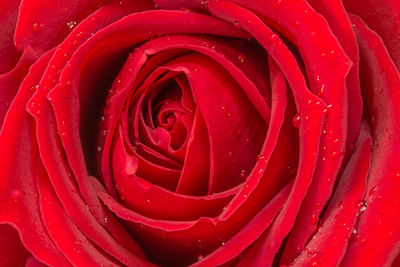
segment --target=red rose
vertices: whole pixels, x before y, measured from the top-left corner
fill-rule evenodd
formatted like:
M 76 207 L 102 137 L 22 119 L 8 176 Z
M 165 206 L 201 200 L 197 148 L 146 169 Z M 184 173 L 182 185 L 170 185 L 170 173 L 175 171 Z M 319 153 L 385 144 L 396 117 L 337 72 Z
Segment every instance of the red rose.
M 0 229 L 1 233 L 0 266 L 7 266 L 210 266 L 386 266 L 400 264 L 400 202 L 397 197 L 400 190 L 400 90 L 400 65 L 399 2 L 386 0 L 345 1 L 315 0 L 252 0 L 206 1 L 195 0 L 49 1 L 39 0 L 3 1 L 0 5 L 3 14 L 0 18 L 0 126 Z

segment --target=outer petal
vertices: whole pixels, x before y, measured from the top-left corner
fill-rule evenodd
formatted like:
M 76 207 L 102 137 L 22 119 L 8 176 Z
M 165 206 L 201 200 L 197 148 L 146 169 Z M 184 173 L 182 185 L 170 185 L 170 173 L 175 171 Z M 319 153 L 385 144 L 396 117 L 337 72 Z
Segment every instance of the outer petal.
M 0 59 L 1 57 L 0 66 L 0 74 L 8 72 L 17 62 L 20 55 L 16 50 L 14 44 L 14 33 L 18 15 L 18 11 L 20 0 L 15 0 L 13 1 L 0 1 Z
M 21 239 L 24 245 L 37 259 L 51 265 L 55 265 L 59 264 L 69 266 L 68 262 L 63 255 L 59 252 L 49 236 L 43 223 L 40 213 L 36 187 L 37 169 L 37 164 L 41 164 L 38 150 L 36 144 L 31 140 L 35 140 L 34 124 L 31 118 L 25 109 L 26 104 L 33 93 L 32 88 L 35 89 L 35 85 L 39 82 L 40 76 L 53 53 L 47 53 L 32 66 L 29 73 L 22 84 L 20 89 L 12 105 L 5 121 L 4 126 L 0 134 L 0 168 L 1 172 L 0 191 L 3 201 L 0 201 L 0 222 L 11 223 L 20 233 Z
M 349 161 L 337 187 L 334 195 L 326 211 L 318 230 L 314 235 L 300 255 L 290 265 L 299 266 L 321 265 L 326 266 L 338 266 L 345 253 L 352 234 L 354 233 L 353 241 L 358 239 L 356 224 L 358 217 L 362 212 L 364 208 L 363 201 L 367 185 L 367 179 L 370 167 L 372 138 L 371 137 L 368 122 L 364 122 L 354 153 Z
M 398 156 L 400 152 L 400 144 L 397 139 L 400 134 L 400 76 L 384 45 L 382 39 L 374 32 L 358 17 L 352 17 L 360 47 L 360 75 L 366 101 L 366 105 L 371 121 L 374 140 L 371 169 L 369 177 L 366 201 L 368 205 L 367 209 L 360 217 L 357 229 L 359 236 L 359 240 L 351 243 L 343 260 L 343 266 L 390 266 L 400 251 L 400 202 L 398 196 L 400 189 L 400 160 Z
M 0 75 L 0 104 L 1 102 L 0 109 L 0 130 L 4 119 L 4 118 L 14 98 L 17 93 L 21 83 L 23 79 L 26 75 L 30 66 L 37 58 L 36 54 L 31 47 L 27 47 L 24 52 L 16 66 L 10 71 L 4 74 Z
M 62 41 L 80 21 L 92 13 L 102 5 L 102 1 L 98 0 L 87 1 L 77 0 L 69 1 L 65 2 L 40 0 L 22 0 L 19 13 L 15 36 L 15 40 L 16 46 L 19 51 L 23 51 L 27 46 L 31 46 L 36 50 L 42 53 L 54 47 Z
M 346 10 L 360 16 L 369 26 L 373 30 L 377 32 L 382 39 L 387 49 L 397 68 L 400 69 L 400 2 L 391 0 L 367 0 L 363 1 L 353 0 L 343 0 Z
M 16 229 L 11 226 L 7 224 L 1 224 L 0 227 L 0 265 L 6 267 L 18 266 L 22 266 L 25 262 L 28 257 L 29 257 L 29 253 L 21 242 L 19 235 Z

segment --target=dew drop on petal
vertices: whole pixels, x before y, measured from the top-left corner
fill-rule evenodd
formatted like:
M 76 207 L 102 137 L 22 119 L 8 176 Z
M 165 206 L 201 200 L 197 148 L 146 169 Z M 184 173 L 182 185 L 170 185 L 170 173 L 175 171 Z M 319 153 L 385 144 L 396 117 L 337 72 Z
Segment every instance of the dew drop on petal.
M 15 201 L 16 201 L 22 196 L 22 192 L 20 190 L 16 189 L 10 192 L 12 193 L 10 194 L 12 199 Z
M 369 192 L 369 196 L 373 195 L 377 190 L 377 186 L 374 186 L 374 188 L 373 186 Z
M 34 32 L 38 32 L 39 31 L 41 27 L 39 23 L 38 22 L 34 22 L 32 25 L 32 28 Z
M 272 33 L 270 36 L 270 40 L 272 41 L 276 41 L 279 37 L 276 33 Z
M 130 3 L 130 0 L 122 0 L 118 2 L 120 3 L 119 4 L 122 6 L 124 6 Z
M 357 212 L 357 216 L 361 215 L 367 208 L 367 202 L 365 200 L 361 200 L 357 202 L 357 206 L 358 210 Z
M 317 223 L 318 219 L 316 215 L 314 214 L 313 214 L 310 221 L 311 221 L 311 224 L 315 225 Z
M 301 123 L 301 118 L 300 114 L 295 114 L 292 120 L 293 125 L 297 128 L 299 128 Z
M 69 21 L 71 22 L 67 22 L 67 24 L 68 28 L 72 29 L 73 28 L 76 26 L 77 22 L 75 21 Z

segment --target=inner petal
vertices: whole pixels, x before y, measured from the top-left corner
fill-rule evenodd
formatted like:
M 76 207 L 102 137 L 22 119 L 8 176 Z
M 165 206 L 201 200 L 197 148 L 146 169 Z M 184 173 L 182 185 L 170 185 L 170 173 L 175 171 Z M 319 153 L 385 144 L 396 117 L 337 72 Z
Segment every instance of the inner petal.
M 209 193 L 219 192 L 225 190 L 241 183 L 249 172 L 253 167 L 255 163 L 267 131 L 267 126 L 265 122 L 257 112 L 254 107 L 248 99 L 242 89 L 222 67 L 213 61 L 204 56 L 197 54 L 188 54 L 171 61 L 168 65 L 168 69 L 176 71 L 184 71 L 192 88 L 193 96 L 199 110 L 203 116 L 209 133 L 209 139 L 211 147 L 210 163 L 211 167 L 209 186 Z

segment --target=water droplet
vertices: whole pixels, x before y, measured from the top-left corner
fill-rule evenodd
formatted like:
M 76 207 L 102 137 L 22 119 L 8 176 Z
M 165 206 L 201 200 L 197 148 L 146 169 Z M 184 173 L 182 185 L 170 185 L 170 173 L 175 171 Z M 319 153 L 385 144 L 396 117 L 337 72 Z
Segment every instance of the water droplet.
M 314 259 L 311 263 L 311 265 L 312 267 L 316 267 L 318 264 L 319 263 L 315 260 Z
M 237 29 L 241 27 L 240 26 L 239 22 L 235 20 L 233 23 L 235 28 Z
M 237 129 L 235 133 L 238 138 L 240 139 L 243 129 Z
M 122 6 L 126 5 L 130 3 L 130 0 L 122 0 L 118 3 Z
M 296 27 L 300 27 L 300 22 L 298 21 L 296 21 L 295 24 Z
M 22 196 L 22 192 L 20 190 L 16 189 L 14 190 L 12 190 L 10 194 L 12 199 L 15 201 L 16 201 Z
M 341 201 L 339 202 L 337 207 L 340 209 L 343 207 L 343 201 Z
M 284 0 L 277 0 L 274 5 L 274 7 L 276 7 L 281 4 L 281 2 Z
M 299 128 L 301 123 L 301 118 L 300 114 L 295 114 L 292 120 L 293 125 L 297 128 Z
M 76 38 L 77 36 L 78 38 L 83 36 L 84 32 L 80 31 L 76 34 Z
M 322 84 L 320 90 L 318 94 L 318 96 L 322 96 L 324 92 L 325 88 L 325 84 Z
M 239 61 L 243 63 L 245 59 L 244 59 L 243 55 L 239 55 L 238 58 Z
M 246 170 L 242 169 L 240 175 L 243 179 L 245 176 L 245 171 Z
M 318 221 L 318 219 L 316 215 L 314 214 L 313 214 L 310 221 L 311 223 L 311 224 L 315 225 Z
M 367 208 L 367 202 L 365 200 L 361 200 L 359 201 L 358 201 L 356 205 L 357 205 L 358 210 L 357 212 L 357 216 L 361 215 Z
M 279 37 L 276 33 L 271 33 L 270 36 L 270 40 L 272 41 L 276 41 Z
M 34 32 L 38 32 L 40 30 L 41 26 L 38 22 L 34 22 L 32 25 L 32 28 Z
M 104 222 L 107 223 L 108 222 L 108 218 L 106 217 L 104 217 Z
M 66 86 L 71 87 L 72 86 L 72 82 L 69 80 L 65 82 Z
M 202 260 L 203 258 L 204 260 L 204 255 L 199 255 L 197 258 L 198 261 Z
M 228 155 L 231 159 L 232 155 L 232 152 L 228 152 Z
M 103 130 L 103 133 L 102 131 L 103 136 L 106 136 L 107 134 L 107 130 Z
M 261 154 L 259 156 L 258 154 L 257 160 L 262 161 L 260 160 L 265 160 L 265 155 Z
M 97 149 L 98 153 L 99 152 L 102 150 L 101 146 L 98 146 Z
M 351 235 L 351 239 L 353 242 L 357 242 L 359 239 L 360 238 L 359 233 L 355 232 L 357 233 L 353 233 L 352 237 Z
M 377 190 L 377 186 L 374 186 L 374 188 L 373 186 L 369 192 L 369 196 L 373 195 Z
M 67 22 L 67 26 L 71 29 L 75 27 L 77 23 L 76 21 L 69 21 L 71 22 Z

